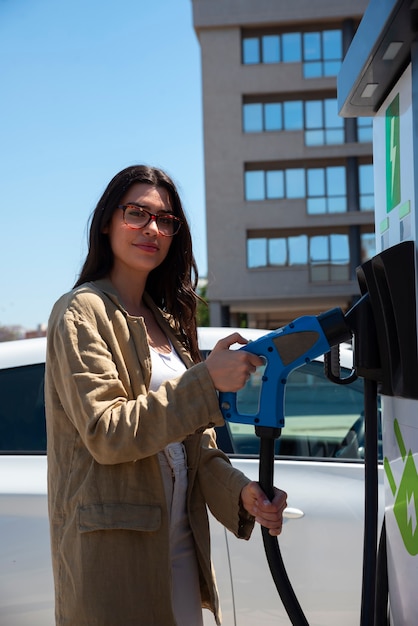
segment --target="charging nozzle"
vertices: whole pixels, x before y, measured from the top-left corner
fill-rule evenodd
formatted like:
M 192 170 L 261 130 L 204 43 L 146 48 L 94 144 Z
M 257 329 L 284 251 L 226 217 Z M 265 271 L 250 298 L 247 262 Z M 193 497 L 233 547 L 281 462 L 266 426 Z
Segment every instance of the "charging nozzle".
M 326 337 L 330 347 L 341 343 L 350 341 L 352 337 L 352 332 L 340 308 L 334 308 L 317 316 L 318 321 Z
M 284 426 L 284 401 L 285 389 L 288 375 L 295 369 L 328 352 L 332 346 L 342 343 L 351 339 L 351 331 L 345 320 L 343 313 L 338 307 L 317 316 L 304 316 L 296 319 L 284 327 L 271 332 L 241 348 L 264 358 L 265 367 L 261 377 L 261 385 L 257 406 L 251 408 L 242 403 L 237 401 L 237 393 L 221 392 L 219 396 L 221 410 L 225 419 L 234 422 L 252 424 L 257 427 L 271 427 L 278 430 Z

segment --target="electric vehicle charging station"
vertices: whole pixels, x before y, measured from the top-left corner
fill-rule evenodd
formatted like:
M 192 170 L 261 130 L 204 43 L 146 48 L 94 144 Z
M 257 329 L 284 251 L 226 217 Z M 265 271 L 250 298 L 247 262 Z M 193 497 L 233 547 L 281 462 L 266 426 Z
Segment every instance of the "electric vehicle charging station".
M 402 242 L 411 242 L 411 253 L 401 268 L 389 260 L 387 264 L 391 275 L 383 289 L 387 295 L 375 294 L 383 313 L 381 325 L 377 327 L 378 340 L 388 344 L 391 385 L 382 386 L 382 419 L 385 478 L 385 513 L 387 564 L 390 612 L 390 625 L 397 626 L 418 624 L 418 605 L 416 597 L 418 586 L 418 385 L 417 362 L 417 255 L 418 227 L 417 210 L 418 186 L 418 0 L 371 0 L 345 58 L 338 79 L 338 103 L 342 117 L 373 117 L 373 142 L 376 250 L 378 254 L 393 249 Z M 363 284 L 365 290 L 371 285 Z

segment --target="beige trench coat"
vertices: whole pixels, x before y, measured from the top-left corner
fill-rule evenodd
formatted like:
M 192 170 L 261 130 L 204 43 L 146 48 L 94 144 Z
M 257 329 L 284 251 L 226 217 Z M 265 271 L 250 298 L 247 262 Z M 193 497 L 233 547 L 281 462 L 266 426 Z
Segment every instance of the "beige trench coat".
M 219 625 L 220 613 L 215 580 L 210 561 L 210 545 L 206 504 L 218 520 L 237 536 L 248 539 L 255 521 L 239 507 L 239 493 L 249 479 L 231 466 L 226 456 L 216 448 L 212 426 L 223 424 L 215 390 L 205 364 L 194 364 L 173 333 L 165 316 L 148 300 L 160 324 L 189 368 L 181 377 L 166 382 L 155 392 L 147 393 L 151 374 L 151 361 L 143 319 L 129 316 L 120 305 L 109 281 L 102 280 L 79 287 L 61 298 L 54 307 L 49 320 L 46 371 L 46 407 L 48 446 L 48 495 L 56 606 L 56 624 L 62 626 L 175 626 L 171 605 L 171 588 L 166 501 L 157 453 L 172 441 L 184 441 L 188 460 L 188 511 L 199 563 L 202 606 L 211 608 Z

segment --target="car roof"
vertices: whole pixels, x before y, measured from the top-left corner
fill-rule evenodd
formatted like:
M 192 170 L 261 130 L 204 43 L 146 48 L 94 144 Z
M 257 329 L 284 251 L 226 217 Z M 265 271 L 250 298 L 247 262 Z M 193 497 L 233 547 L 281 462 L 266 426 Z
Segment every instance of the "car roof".
M 210 350 L 213 348 L 217 341 L 236 332 L 249 341 L 253 341 L 271 331 L 263 329 L 248 328 L 228 327 L 198 327 L 198 336 L 199 346 L 201 350 Z M 233 348 L 239 348 L 241 344 L 233 344 Z
M 41 363 L 45 362 L 46 350 L 46 337 L 41 337 L 39 338 L 23 339 L 19 340 L 0 342 L 0 368 L 2 369 L 21 366 Z
M 46 337 L 25 339 L 4 342 L 0 342 L 0 369 L 43 363 L 46 355 Z M 198 333 L 199 345 L 201 350 L 206 352 L 212 349 L 218 340 L 223 338 L 235 332 L 237 332 L 249 341 L 253 341 L 272 331 L 264 329 L 228 327 L 198 327 Z M 340 356 L 341 366 L 348 368 L 352 368 L 352 352 L 350 344 L 342 344 L 340 351 Z M 231 348 L 239 348 L 241 344 L 233 344 Z M 322 356 L 317 358 L 322 361 Z
M 249 341 L 253 341 L 268 333 L 275 332 L 271 330 L 254 328 L 222 327 L 198 327 L 199 346 L 202 351 L 208 351 L 212 349 L 218 340 L 231 334 L 237 332 Z M 340 345 L 340 365 L 348 369 L 352 369 L 353 359 L 352 345 L 348 343 L 344 343 Z M 234 349 L 241 347 L 240 344 L 234 344 L 230 347 Z M 314 360 L 323 361 L 323 355 L 321 355 Z

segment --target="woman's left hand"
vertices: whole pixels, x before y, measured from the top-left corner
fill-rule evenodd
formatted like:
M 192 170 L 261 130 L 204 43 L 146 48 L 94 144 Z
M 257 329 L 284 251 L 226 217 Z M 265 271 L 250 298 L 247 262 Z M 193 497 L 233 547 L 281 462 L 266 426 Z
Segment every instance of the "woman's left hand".
M 274 497 L 272 501 L 269 500 L 257 482 L 253 481 L 245 486 L 241 492 L 241 501 L 244 508 L 250 515 L 254 516 L 257 522 L 263 526 L 269 529 L 269 534 L 275 536 L 279 535 L 282 530 L 283 516 L 283 512 L 287 505 L 287 493 L 275 487 L 274 488 Z

